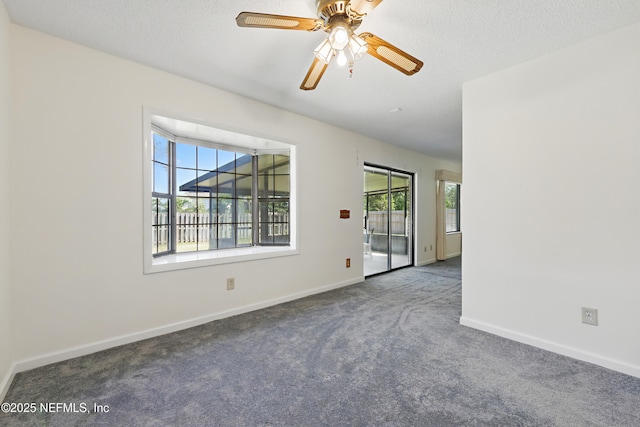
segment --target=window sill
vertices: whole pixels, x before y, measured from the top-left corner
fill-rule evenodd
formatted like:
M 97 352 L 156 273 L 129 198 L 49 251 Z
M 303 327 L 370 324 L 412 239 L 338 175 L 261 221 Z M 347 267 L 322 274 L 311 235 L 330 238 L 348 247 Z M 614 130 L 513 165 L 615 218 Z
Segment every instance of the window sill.
M 287 246 L 255 246 L 254 247 L 227 249 L 166 255 L 154 258 L 149 262 L 145 262 L 145 274 L 209 266 L 242 262 L 295 255 L 299 254 L 295 247 Z
M 463 234 L 462 233 L 461 231 L 452 231 L 450 232 L 446 232 L 447 236 L 448 235 Z

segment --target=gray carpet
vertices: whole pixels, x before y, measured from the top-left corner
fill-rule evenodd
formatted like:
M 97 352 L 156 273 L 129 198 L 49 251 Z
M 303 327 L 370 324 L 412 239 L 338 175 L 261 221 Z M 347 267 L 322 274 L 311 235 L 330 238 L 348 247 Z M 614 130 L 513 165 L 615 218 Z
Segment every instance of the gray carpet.
M 17 374 L 5 402 L 52 402 L 86 404 L 87 413 L 66 413 L 0 414 L 0 426 L 282 426 L 640 426 L 640 379 L 629 376 L 460 326 L 461 295 L 459 258 L 429 266 L 409 268 L 369 279 L 361 284 L 125 346 Z M 109 413 L 93 413 L 93 403 L 109 406 Z

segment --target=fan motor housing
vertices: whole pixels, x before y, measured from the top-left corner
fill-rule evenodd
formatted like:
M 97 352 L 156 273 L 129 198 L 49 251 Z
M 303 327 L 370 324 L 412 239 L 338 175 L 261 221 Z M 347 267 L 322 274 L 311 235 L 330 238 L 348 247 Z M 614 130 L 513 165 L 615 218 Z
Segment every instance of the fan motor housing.
M 329 26 L 331 21 L 334 16 L 344 16 L 353 30 L 360 26 L 363 17 L 358 15 L 349 8 L 350 0 L 316 0 L 317 12 L 319 17 L 324 20 L 326 25 Z

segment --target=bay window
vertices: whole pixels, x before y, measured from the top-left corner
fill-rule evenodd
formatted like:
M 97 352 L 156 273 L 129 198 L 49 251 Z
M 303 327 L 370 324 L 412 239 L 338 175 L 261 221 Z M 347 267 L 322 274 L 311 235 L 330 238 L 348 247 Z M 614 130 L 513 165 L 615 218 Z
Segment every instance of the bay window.
M 146 211 L 145 253 L 145 272 L 152 272 L 173 269 L 167 265 L 178 264 L 176 268 L 212 264 L 287 254 L 296 247 L 292 242 L 292 173 L 292 158 L 293 146 L 174 119 L 148 115 L 149 144 L 146 155 L 150 179 L 146 180 L 150 188 L 145 189 L 148 198 L 149 215 Z

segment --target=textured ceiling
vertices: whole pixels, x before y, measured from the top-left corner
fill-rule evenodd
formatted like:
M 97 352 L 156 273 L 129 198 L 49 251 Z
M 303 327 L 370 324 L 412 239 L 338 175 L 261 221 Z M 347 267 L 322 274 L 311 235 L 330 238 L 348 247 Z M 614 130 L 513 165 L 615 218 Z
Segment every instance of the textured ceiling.
M 236 27 L 235 18 L 240 11 L 249 11 L 316 18 L 315 0 L 4 0 L 11 18 L 15 23 L 186 77 L 381 140 L 441 158 L 461 160 L 462 83 L 612 30 L 640 21 L 640 0 L 385 0 L 366 18 L 357 32 L 371 32 L 424 61 L 425 65 L 418 74 L 408 77 L 368 55 L 355 64 L 352 78 L 347 70 L 332 63 L 315 91 L 301 91 L 299 87 L 313 59 L 313 50 L 327 35 L 323 32 L 288 31 Z

